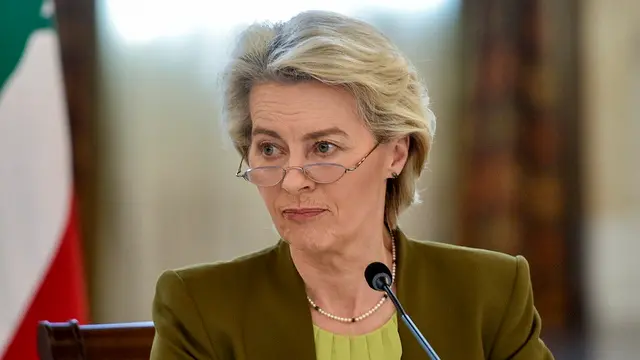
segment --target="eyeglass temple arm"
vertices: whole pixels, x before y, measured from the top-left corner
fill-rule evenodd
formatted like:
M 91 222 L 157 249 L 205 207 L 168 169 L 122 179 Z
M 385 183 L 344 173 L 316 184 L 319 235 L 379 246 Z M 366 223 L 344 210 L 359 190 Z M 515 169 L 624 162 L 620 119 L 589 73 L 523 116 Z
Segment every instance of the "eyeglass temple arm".
M 381 143 L 377 143 L 361 160 L 352 167 L 350 168 L 346 168 L 346 172 L 350 172 L 356 170 L 367 158 L 380 144 Z
M 240 177 L 244 178 L 246 173 L 242 173 L 242 163 L 246 157 L 243 155 L 240 161 L 237 171 L 235 175 L 236 177 Z
M 366 159 L 366 157 L 364 157 L 357 163 L 354 166 L 350 168 L 346 168 L 346 172 L 350 172 L 356 170 Z

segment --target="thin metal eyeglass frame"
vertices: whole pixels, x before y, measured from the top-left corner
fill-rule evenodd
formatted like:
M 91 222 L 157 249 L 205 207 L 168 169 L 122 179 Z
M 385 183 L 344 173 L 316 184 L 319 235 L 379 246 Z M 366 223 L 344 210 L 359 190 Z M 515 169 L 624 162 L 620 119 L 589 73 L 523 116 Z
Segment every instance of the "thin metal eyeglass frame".
M 246 154 L 242 157 L 237 171 L 235 175 L 237 177 L 242 178 L 246 181 L 251 182 L 248 177 L 248 173 L 253 170 L 260 169 L 283 169 L 282 176 L 279 181 L 272 185 L 261 185 L 253 184 L 258 186 L 267 187 L 275 186 L 282 182 L 290 169 L 295 169 L 299 170 L 309 179 L 320 184 L 328 184 L 336 182 L 341 179 L 344 175 L 357 169 L 375 150 L 381 143 L 376 143 L 376 145 L 359 161 L 352 167 L 348 168 L 341 164 L 335 163 L 313 163 L 300 166 L 290 166 L 286 167 L 274 166 L 266 166 L 251 168 L 249 168 L 242 173 L 242 164 L 246 158 Z M 330 182 L 320 182 L 312 178 L 307 172 L 307 167 L 319 166 L 326 165 L 343 167 L 344 171 L 338 178 Z

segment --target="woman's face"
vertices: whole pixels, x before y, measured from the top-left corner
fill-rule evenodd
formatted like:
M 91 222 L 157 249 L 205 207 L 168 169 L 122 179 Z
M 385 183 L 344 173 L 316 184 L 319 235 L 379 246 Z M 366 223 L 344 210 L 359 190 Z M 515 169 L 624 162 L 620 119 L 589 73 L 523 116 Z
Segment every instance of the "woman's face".
M 358 114 L 354 97 L 345 90 L 310 81 L 296 84 L 267 83 L 254 86 L 250 95 L 250 110 L 252 122 L 252 142 L 247 156 L 250 167 L 269 166 L 301 166 L 314 163 L 337 163 L 349 168 L 355 165 L 376 146 L 375 139 Z M 290 169 L 280 184 L 269 187 L 257 187 L 281 236 L 294 247 L 318 250 L 336 249 L 335 239 L 349 237 L 369 231 L 379 231 L 384 215 L 386 180 L 391 177 L 392 172 L 400 173 L 406 161 L 408 149 L 408 138 L 379 145 L 355 171 L 347 173 L 335 183 L 319 184 L 308 178 L 298 169 Z

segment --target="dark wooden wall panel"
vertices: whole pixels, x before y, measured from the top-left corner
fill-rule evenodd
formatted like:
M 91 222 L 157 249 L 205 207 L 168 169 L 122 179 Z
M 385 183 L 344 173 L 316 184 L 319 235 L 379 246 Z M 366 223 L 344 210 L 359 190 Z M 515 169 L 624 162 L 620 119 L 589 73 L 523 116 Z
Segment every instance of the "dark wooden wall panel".
M 580 135 L 578 64 L 578 7 L 576 1 L 558 2 L 546 0 L 467 0 L 464 7 L 464 45 L 465 116 L 463 123 L 461 195 L 461 244 L 526 256 L 530 264 L 535 298 L 547 334 L 574 334 L 582 328 L 582 254 L 580 224 L 582 218 L 580 162 L 578 154 Z
M 97 155 L 98 151 L 96 125 L 96 31 L 95 0 L 55 0 L 57 24 L 61 45 L 62 61 L 68 106 L 73 154 L 73 170 L 76 195 L 76 200 L 78 204 L 83 247 L 85 258 L 86 279 L 90 281 L 90 256 L 95 232 L 96 216 Z

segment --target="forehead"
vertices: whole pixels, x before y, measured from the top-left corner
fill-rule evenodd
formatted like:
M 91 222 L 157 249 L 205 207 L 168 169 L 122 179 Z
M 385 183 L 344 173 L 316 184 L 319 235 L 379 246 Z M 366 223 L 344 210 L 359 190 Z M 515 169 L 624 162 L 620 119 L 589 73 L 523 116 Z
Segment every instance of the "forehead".
M 310 81 L 292 84 L 267 83 L 254 86 L 251 91 L 249 102 L 253 128 L 257 126 L 292 131 L 312 131 L 329 127 L 337 127 L 348 133 L 366 130 L 365 124 L 358 114 L 355 97 L 345 90 L 337 87 L 333 87 L 314 81 Z

